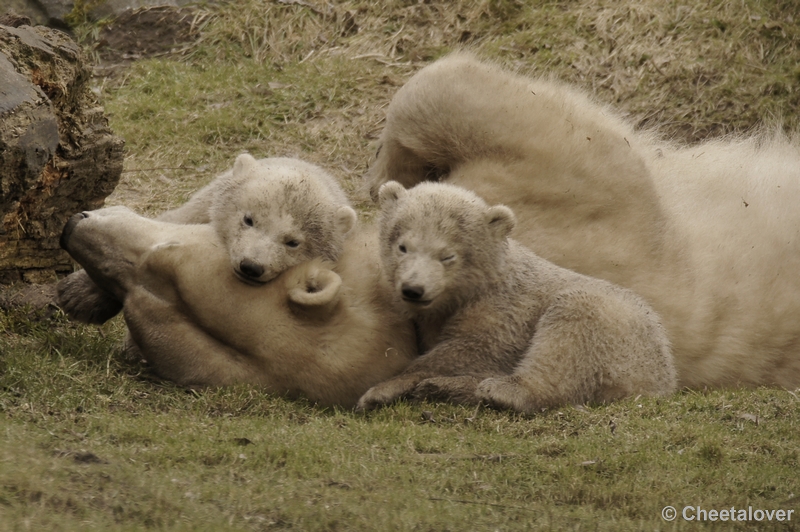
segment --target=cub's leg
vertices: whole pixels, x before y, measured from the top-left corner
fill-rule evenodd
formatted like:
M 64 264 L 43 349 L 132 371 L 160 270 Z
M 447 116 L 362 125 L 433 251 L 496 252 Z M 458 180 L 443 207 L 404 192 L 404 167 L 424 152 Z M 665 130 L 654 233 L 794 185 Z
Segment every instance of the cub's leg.
M 413 398 L 419 400 L 427 399 L 433 401 L 449 402 L 455 404 L 475 405 L 480 402 L 476 394 L 480 379 L 470 375 L 463 375 L 461 376 L 449 376 L 431 377 L 420 382 L 414 389 L 412 393 Z
M 591 401 L 604 402 L 635 394 L 660 395 L 672 392 L 676 385 L 675 370 L 666 334 L 654 314 L 631 295 L 621 298 L 602 293 L 586 293 L 578 291 L 563 297 L 546 311 L 539 323 L 531 344 L 525 355 L 511 375 L 486 379 L 479 383 L 476 396 L 493 406 L 528 413 L 564 404 L 578 404 Z
M 504 366 L 490 353 L 491 333 L 477 326 L 471 331 L 460 336 L 438 344 L 429 352 L 413 361 L 404 373 L 374 386 L 360 398 L 357 408 L 362 410 L 375 408 L 389 404 L 399 399 L 409 397 L 417 399 L 436 399 L 441 398 L 459 403 L 470 404 L 478 403 L 475 397 L 475 386 L 487 377 L 505 373 L 497 368 Z M 499 358 L 506 358 L 503 354 Z
M 390 404 L 404 397 L 409 396 L 416 386 L 431 375 L 419 373 L 411 373 L 407 374 L 403 374 L 378 384 L 369 389 L 358 401 L 356 409 L 360 411 L 369 410 Z

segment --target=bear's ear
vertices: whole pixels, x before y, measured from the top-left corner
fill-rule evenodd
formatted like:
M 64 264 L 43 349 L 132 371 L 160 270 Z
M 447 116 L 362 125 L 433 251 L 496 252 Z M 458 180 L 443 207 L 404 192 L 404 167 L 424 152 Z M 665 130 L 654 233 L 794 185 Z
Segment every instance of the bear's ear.
M 507 238 L 516 225 L 516 219 L 512 210 L 504 205 L 496 205 L 489 208 L 486 212 L 486 220 L 491 231 L 500 238 Z
M 384 209 L 391 206 L 400 198 L 406 194 L 405 188 L 399 183 L 395 181 L 388 181 L 380 187 L 378 195 L 379 199 L 379 206 Z
M 288 295 L 290 301 L 307 309 L 334 305 L 338 300 L 342 281 L 339 275 L 333 271 L 318 264 L 311 264 L 305 271 L 294 287 L 289 290 Z
M 248 153 L 241 153 L 236 159 L 234 164 L 233 171 L 234 176 L 238 176 L 242 174 L 251 170 L 257 166 L 257 162 L 255 158 Z
M 335 228 L 340 235 L 345 235 L 353 229 L 357 220 L 357 214 L 350 206 L 341 206 L 337 211 L 335 215 Z

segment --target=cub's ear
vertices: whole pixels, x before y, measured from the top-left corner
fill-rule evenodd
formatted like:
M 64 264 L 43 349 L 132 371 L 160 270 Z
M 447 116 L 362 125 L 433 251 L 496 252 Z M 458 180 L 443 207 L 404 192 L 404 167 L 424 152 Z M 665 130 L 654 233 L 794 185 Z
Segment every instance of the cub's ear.
M 380 187 L 378 195 L 379 197 L 379 205 L 382 209 L 393 206 L 396 201 L 406 194 L 405 188 L 399 183 L 395 181 L 388 181 Z
M 504 205 L 495 205 L 486 210 L 486 220 L 491 231 L 499 238 L 507 238 L 516 225 L 516 219 L 512 210 Z
M 236 159 L 234 164 L 233 171 L 234 176 L 240 175 L 251 170 L 257 166 L 257 162 L 255 158 L 248 153 L 241 153 Z
M 357 214 L 350 206 L 341 206 L 336 212 L 334 221 L 336 230 L 339 234 L 344 235 L 351 231 L 355 225 L 357 220 Z
M 306 268 L 301 268 L 300 275 L 288 293 L 289 301 L 308 309 L 334 305 L 338 300 L 342 281 L 339 275 L 318 263 L 312 263 Z

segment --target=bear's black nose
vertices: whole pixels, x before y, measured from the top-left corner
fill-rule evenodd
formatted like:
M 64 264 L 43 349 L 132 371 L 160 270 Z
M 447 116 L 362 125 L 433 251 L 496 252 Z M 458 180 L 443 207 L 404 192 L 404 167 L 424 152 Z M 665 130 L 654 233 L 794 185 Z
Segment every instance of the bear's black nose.
M 404 284 L 401 291 L 404 298 L 405 299 L 414 301 L 419 300 L 422 298 L 425 292 L 424 287 L 414 285 Z
M 258 279 L 264 272 L 264 267 L 260 264 L 253 261 L 249 259 L 243 259 L 240 263 L 240 272 L 246 276 L 254 279 Z
M 70 237 L 76 226 L 80 221 L 88 217 L 88 213 L 82 212 L 83 213 L 78 213 L 71 216 L 63 228 L 59 243 L 61 248 L 68 251 L 68 244 Z

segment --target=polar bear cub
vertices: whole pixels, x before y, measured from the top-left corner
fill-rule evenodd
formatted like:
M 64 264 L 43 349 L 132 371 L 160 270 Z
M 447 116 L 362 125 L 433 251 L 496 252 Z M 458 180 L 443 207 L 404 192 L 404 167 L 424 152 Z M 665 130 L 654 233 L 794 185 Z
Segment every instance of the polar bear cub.
M 289 158 L 269 158 L 257 160 L 247 153 L 238 156 L 232 169 L 214 179 L 211 183 L 194 194 L 183 206 L 163 213 L 157 220 L 181 224 L 209 224 L 214 228 L 229 256 L 232 269 L 241 281 L 256 285 L 267 283 L 285 270 L 313 258 L 336 261 L 344 245 L 345 237 L 355 225 L 357 216 L 337 180 L 321 168 L 305 161 Z M 59 286 L 59 304 L 73 319 L 91 323 L 103 323 L 121 311 L 122 304 L 93 283 L 85 271 L 79 271 L 62 280 Z
M 239 279 L 252 284 L 262 284 L 268 282 L 290 267 L 313 258 L 321 258 L 336 262 L 343 247 L 346 234 L 354 227 L 357 216 L 343 190 L 335 179 L 319 167 L 301 160 L 286 158 L 272 158 L 257 160 L 245 152 L 237 157 L 232 170 L 218 177 L 210 184 L 196 193 L 183 207 L 162 214 L 158 220 L 176 223 L 211 223 L 228 251 L 233 269 Z
M 386 276 L 394 288 L 398 304 L 416 324 L 422 354 L 403 373 L 370 389 L 359 401 L 359 408 L 370 408 L 409 395 L 468 403 L 483 400 L 495 406 L 527 413 L 566 403 L 609 401 L 633 394 L 664 395 L 676 388 L 676 374 L 667 336 L 656 313 L 635 293 L 602 280 L 581 275 L 548 262 L 508 237 L 515 224 L 514 212 L 502 205 L 489 206 L 474 193 L 452 185 L 425 182 L 407 191 L 398 182 L 388 182 L 380 188 L 380 253 Z

